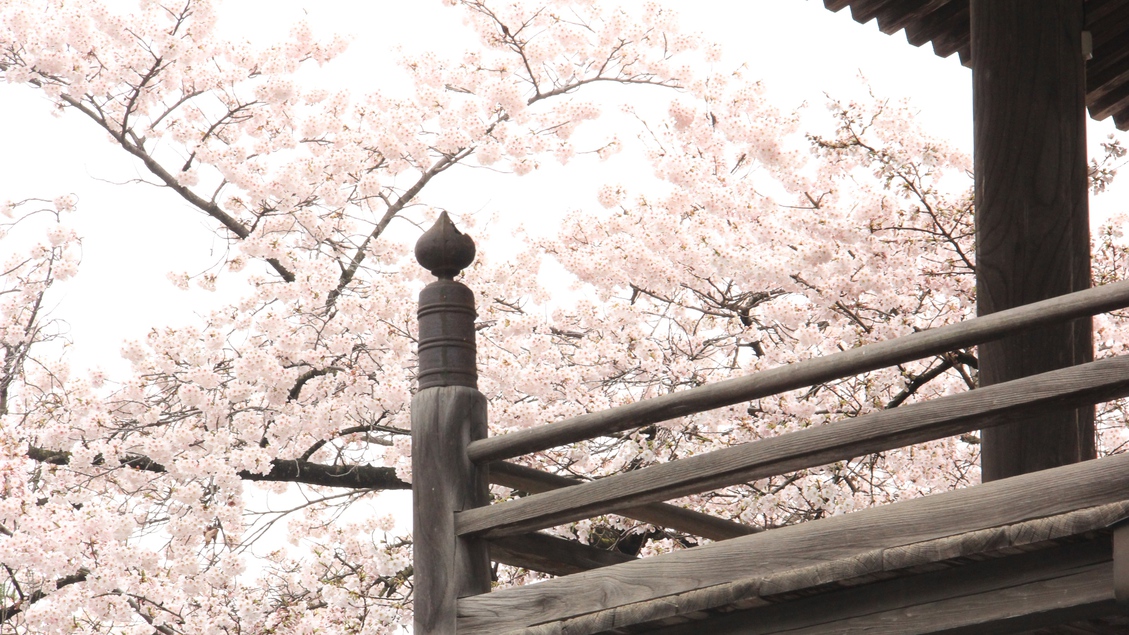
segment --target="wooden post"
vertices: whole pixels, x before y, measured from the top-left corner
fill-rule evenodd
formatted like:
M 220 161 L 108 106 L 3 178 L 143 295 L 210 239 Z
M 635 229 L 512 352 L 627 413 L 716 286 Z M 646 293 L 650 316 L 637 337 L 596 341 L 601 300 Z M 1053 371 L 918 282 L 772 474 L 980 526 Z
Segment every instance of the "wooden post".
M 489 549 L 482 539 L 456 537 L 454 522 L 455 512 L 489 503 L 486 467 L 478 468 L 467 457 L 466 446 L 487 435 L 487 413 L 485 397 L 477 390 L 473 292 L 453 278 L 475 258 L 474 242 L 456 229 L 444 212 L 432 228 L 421 237 L 414 249 L 418 262 L 439 278 L 421 291 L 419 303 L 419 388 L 412 401 L 413 539 L 414 632 L 423 635 L 455 635 L 457 599 L 490 591 Z
M 1123 519 L 1112 525 L 1112 548 L 1114 595 L 1115 600 L 1124 608 L 1129 608 L 1129 520 Z
M 1083 0 L 971 0 L 971 42 L 973 77 L 978 315 L 983 315 L 1090 287 L 1090 266 L 1085 125 L 1085 76 L 1081 37 L 1083 25 Z M 981 457 L 984 482 L 1089 459 L 1094 456 L 1093 407 L 1062 413 L 1049 413 L 1024 422 L 984 431 Z M 1009 337 L 979 346 L 980 385 L 989 385 L 1092 360 L 1091 321 L 1085 317 L 1066 324 Z

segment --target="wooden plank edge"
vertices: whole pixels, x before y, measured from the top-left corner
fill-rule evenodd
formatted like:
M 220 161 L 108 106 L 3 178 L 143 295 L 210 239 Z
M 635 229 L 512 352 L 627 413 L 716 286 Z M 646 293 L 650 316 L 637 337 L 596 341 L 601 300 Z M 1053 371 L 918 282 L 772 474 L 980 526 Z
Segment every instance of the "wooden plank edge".
M 1076 563 L 1046 563 L 1046 553 L 1016 555 L 1007 559 L 970 564 L 943 571 L 840 590 L 760 608 L 739 611 L 665 628 L 646 629 L 650 635 L 696 635 L 705 632 L 715 635 L 832 635 L 898 635 L 1012 633 L 1121 613 L 1111 598 L 1111 563 L 1107 560 L 1086 565 L 1084 556 Z M 1069 545 L 1063 551 L 1075 550 L 1089 545 Z
M 902 3 L 893 3 L 890 7 L 886 16 L 878 15 L 879 30 L 888 35 L 892 35 L 912 24 L 916 23 L 941 7 L 948 4 L 950 0 L 928 0 L 914 9 Z M 921 46 L 923 42 L 914 46 Z

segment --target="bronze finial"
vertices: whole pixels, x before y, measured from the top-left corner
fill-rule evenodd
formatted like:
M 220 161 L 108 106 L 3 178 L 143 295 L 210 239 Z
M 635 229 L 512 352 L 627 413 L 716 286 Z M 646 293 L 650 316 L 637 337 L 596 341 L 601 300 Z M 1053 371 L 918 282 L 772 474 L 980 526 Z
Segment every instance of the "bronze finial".
M 439 279 L 423 288 L 419 296 L 418 385 L 420 390 L 434 387 L 453 386 L 477 387 L 475 328 L 475 301 L 473 292 L 463 284 L 452 279 L 473 262 L 476 250 L 472 239 L 458 230 L 444 211 L 432 227 L 416 242 L 415 253 L 417 261 Z
M 415 256 L 420 265 L 440 279 L 452 279 L 473 262 L 476 252 L 474 241 L 467 235 L 459 231 L 451 221 L 447 213 L 443 211 L 432 227 L 420 237 L 415 246 Z

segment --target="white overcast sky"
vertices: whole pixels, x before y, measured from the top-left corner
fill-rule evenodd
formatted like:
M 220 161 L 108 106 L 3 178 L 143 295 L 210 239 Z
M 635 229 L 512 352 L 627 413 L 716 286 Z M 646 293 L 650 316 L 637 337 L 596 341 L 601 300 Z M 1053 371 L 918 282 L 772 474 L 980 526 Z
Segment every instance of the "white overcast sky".
M 46 101 L 28 89 L 0 86 L 0 200 L 77 193 L 81 205 L 72 220 L 84 239 L 81 275 L 56 298 L 55 314 L 69 322 L 76 367 L 99 365 L 111 371 L 126 369 L 118 354 L 123 337 L 143 337 L 150 327 L 190 322 L 192 313 L 206 313 L 208 306 L 223 302 L 222 294 L 176 291 L 165 277 L 168 271 L 198 272 L 217 262 L 224 248 L 211 223 L 170 194 L 149 186 L 116 184 L 142 175 L 137 164 L 113 149 L 104 136 L 74 113 L 54 118 Z M 880 96 L 911 99 L 925 128 L 971 153 L 971 77 L 954 56 L 942 60 L 928 47 L 909 46 L 903 33 L 888 36 L 879 32 L 875 23 L 860 26 L 845 10 L 834 15 L 816 0 L 666 0 L 680 12 L 686 29 L 723 43 L 726 64 L 745 65 L 766 83 L 769 98 L 787 110 L 805 103 L 821 108 L 827 94 L 848 97 L 861 95 L 860 73 Z M 441 0 L 280 0 L 229 0 L 220 24 L 230 34 L 263 42 L 284 36 L 291 22 L 307 17 L 320 35 L 336 29 L 355 38 L 349 52 L 317 79 L 363 89 L 398 80 L 391 68 L 394 46 L 410 51 L 447 46 L 456 51 L 472 43 L 457 12 L 442 6 Z M 476 180 L 450 178 L 441 203 L 453 211 L 521 211 L 526 222 L 537 222 L 537 209 L 551 217 L 566 210 L 571 201 L 532 201 L 531 193 L 567 189 L 552 170 L 525 179 L 523 184 L 482 187 Z M 597 182 L 579 190 L 570 205 L 593 204 Z M 1113 125 L 1090 121 L 1092 139 L 1104 137 Z M 1102 203 L 1107 207 L 1125 198 L 1114 193 Z

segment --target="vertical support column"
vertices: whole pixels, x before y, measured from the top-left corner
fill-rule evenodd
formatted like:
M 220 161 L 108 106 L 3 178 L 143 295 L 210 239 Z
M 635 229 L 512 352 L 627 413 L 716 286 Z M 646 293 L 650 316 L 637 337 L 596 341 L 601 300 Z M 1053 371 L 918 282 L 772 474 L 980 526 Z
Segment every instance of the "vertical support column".
M 1124 608 L 1129 608 L 1129 522 L 1125 519 L 1113 524 L 1112 547 L 1113 573 L 1114 598 L 1119 605 Z
M 419 388 L 412 401 L 413 539 L 414 633 L 432 635 L 455 635 L 457 598 L 490 591 L 490 565 L 487 545 L 481 539 L 456 537 L 454 523 L 455 512 L 489 503 L 486 467 L 478 468 L 467 458 L 466 445 L 487 435 L 487 411 L 485 398 L 477 389 L 474 292 L 452 279 L 475 259 L 474 241 L 456 229 L 445 212 L 417 242 L 415 250 L 417 261 L 439 278 L 421 291 L 419 302 Z
M 1085 124 L 1085 73 L 1081 37 L 1083 25 L 1083 0 L 971 0 L 971 44 L 973 76 L 978 315 L 983 315 L 1090 287 L 1090 265 Z M 1052 413 L 984 431 L 981 457 L 984 482 L 1085 460 L 1094 456 L 1093 407 L 1062 413 Z M 1086 318 L 984 344 L 979 347 L 980 383 L 989 385 L 1092 360 L 1091 320 Z

